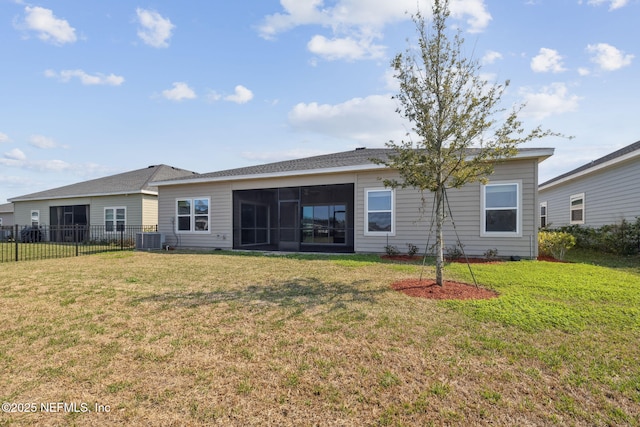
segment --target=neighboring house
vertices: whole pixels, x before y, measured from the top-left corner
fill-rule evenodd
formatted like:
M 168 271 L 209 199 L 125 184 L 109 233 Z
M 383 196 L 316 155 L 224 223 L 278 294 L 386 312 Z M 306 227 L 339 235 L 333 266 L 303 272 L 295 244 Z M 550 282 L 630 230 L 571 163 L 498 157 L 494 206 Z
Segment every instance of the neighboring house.
M 0 204 L 0 227 L 9 227 L 14 225 L 14 208 L 13 203 L 7 203 L 5 204 Z
M 572 225 L 580 225 L 596 227 L 618 223 L 624 219 L 628 221 L 635 221 L 640 214 L 640 140 L 612 153 L 550 180 L 539 186 L 540 212 L 540 221 L 542 226 L 557 227 Z
M 32 226 L 36 227 L 51 226 L 61 230 L 66 226 L 78 225 L 83 226 L 103 226 L 107 232 L 116 231 L 126 226 L 156 226 L 158 221 L 157 208 L 157 188 L 150 183 L 155 180 L 163 180 L 193 175 L 192 172 L 165 165 L 157 165 L 141 169 L 78 183 L 9 199 L 14 204 L 14 222 L 20 226 Z M 50 240 L 59 241 L 64 240 L 64 236 L 58 236 L 52 233 Z
M 154 182 L 159 190 L 159 231 L 165 235 L 166 244 L 182 247 L 258 250 L 383 253 L 388 244 L 406 252 L 408 242 L 417 246 L 423 251 L 427 245 L 433 196 L 426 192 L 424 207 L 419 190 L 385 188 L 381 179 L 397 177 L 397 172 L 371 162 L 370 158 L 383 158 L 391 152 L 387 149 L 363 149 L 191 176 Z M 537 205 L 538 163 L 553 154 L 553 149 L 521 149 L 515 157 L 497 164 L 488 184 L 474 183 L 448 193 L 457 231 L 468 254 L 478 256 L 496 247 L 499 256 L 537 257 Z M 456 239 L 449 220 L 446 231 L 447 247 L 455 246 Z M 429 246 L 436 242 L 434 232 L 429 239 Z

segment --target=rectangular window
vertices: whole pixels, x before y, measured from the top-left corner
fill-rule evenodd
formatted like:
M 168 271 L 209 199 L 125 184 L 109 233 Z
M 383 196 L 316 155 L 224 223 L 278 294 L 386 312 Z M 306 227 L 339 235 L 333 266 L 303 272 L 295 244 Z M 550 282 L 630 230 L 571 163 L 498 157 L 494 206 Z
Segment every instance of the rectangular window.
M 365 235 L 392 235 L 395 233 L 394 218 L 394 194 L 393 190 L 381 189 L 365 189 Z
M 124 231 L 126 224 L 126 207 L 110 207 L 105 209 L 105 231 L 107 232 Z
M 520 194 L 521 183 L 513 183 L 494 183 L 482 186 L 482 191 L 481 195 L 482 203 L 482 215 L 481 236 L 489 236 L 519 237 L 521 232 L 520 221 L 521 221 Z
M 32 210 L 31 213 L 31 223 L 32 227 L 39 227 L 40 217 L 40 211 L 38 210 Z
M 540 227 L 542 228 L 546 228 L 547 226 L 547 203 L 546 201 L 540 203 Z
M 210 212 L 210 199 L 206 198 L 194 198 L 192 199 L 178 199 L 176 205 L 177 220 L 176 227 L 177 231 L 182 232 L 209 232 Z
M 570 224 L 584 224 L 585 222 L 584 207 L 585 209 L 585 193 L 573 195 L 570 198 Z

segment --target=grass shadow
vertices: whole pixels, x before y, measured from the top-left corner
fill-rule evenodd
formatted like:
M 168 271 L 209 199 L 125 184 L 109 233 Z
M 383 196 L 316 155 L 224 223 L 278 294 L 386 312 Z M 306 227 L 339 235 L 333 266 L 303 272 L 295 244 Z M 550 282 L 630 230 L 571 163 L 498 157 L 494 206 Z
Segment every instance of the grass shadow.
M 288 307 L 305 310 L 323 307 L 333 310 L 343 308 L 349 303 L 358 302 L 373 304 L 377 303 L 377 295 L 385 293 L 388 289 L 367 289 L 367 280 L 354 281 L 350 283 L 334 282 L 328 283 L 317 278 L 301 278 L 294 280 L 290 280 L 261 285 L 249 285 L 233 290 L 218 289 L 207 292 L 170 292 L 139 298 L 132 300 L 132 304 L 155 302 L 179 306 L 187 306 L 191 307 L 229 302 L 253 305 L 261 304 L 282 307 Z

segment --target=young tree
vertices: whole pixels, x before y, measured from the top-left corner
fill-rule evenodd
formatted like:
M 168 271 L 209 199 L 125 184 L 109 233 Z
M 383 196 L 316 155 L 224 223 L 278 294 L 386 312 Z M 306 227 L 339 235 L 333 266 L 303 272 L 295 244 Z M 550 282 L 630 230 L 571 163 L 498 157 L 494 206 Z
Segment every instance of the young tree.
M 478 61 L 465 57 L 462 50 L 464 41 L 459 31 L 451 39 L 447 31 L 447 20 L 449 16 L 448 0 L 434 0 L 430 30 L 419 11 L 413 18 L 418 33 L 418 47 L 396 55 L 392 62 L 395 78 L 399 81 L 400 91 L 394 98 L 400 102 L 397 112 L 410 121 L 417 141 L 390 142 L 385 145 L 394 151 L 385 159 L 371 159 L 375 162 L 397 170 L 402 180 L 386 179 L 383 184 L 390 187 L 411 187 L 432 192 L 435 198 L 436 250 L 436 283 L 443 286 L 443 226 L 445 219 L 445 191 L 450 188 L 458 188 L 475 181 L 486 183 L 495 162 L 515 155 L 519 144 L 550 135 L 559 135 L 538 127 L 526 133 L 517 115 L 525 105 L 520 105 L 508 112 L 498 104 L 509 83 L 491 84 L 482 78 Z

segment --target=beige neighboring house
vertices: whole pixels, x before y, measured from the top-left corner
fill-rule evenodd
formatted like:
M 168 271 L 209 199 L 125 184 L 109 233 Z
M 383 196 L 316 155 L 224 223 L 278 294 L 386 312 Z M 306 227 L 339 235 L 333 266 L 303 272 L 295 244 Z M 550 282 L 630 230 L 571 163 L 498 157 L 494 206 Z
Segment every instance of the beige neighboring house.
M 57 227 L 61 229 L 65 226 L 103 226 L 106 231 L 114 231 L 127 226 L 155 226 L 158 221 L 158 196 L 157 187 L 151 184 L 152 181 L 163 180 L 195 175 L 193 172 L 165 165 L 154 165 L 146 168 L 77 183 L 44 191 L 11 198 L 14 208 L 14 222 L 21 227 L 29 226 L 36 227 Z M 50 240 L 56 241 L 61 237 L 52 232 Z
M 167 244 L 180 247 L 288 251 L 384 253 L 388 244 L 406 252 L 408 243 L 418 246 L 422 253 L 427 245 L 433 196 L 427 192 L 424 209 L 420 192 L 414 189 L 393 189 L 384 187 L 382 178 L 398 177 L 397 172 L 371 162 L 370 158 L 385 158 L 391 150 L 361 148 L 351 151 L 158 181 L 153 183 L 158 189 L 158 231 L 164 235 Z M 494 173 L 487 184 L 475 183 L 447 192 L 457 229 L 467 255 L 482 256 L 488 249 L 498 249 L 498 256 L 537 257 L 538 207 L 538 163 L 554 154 L 551 148 L 521 149 L 515 157 L 496 164 Z M 445 233 L 447 246 L 454 246 L 457 240 L 449 221 Z M 428 246 L 436 241 L 432 234 Z

